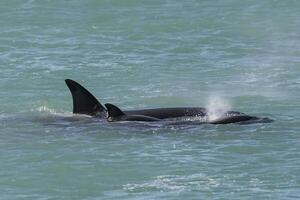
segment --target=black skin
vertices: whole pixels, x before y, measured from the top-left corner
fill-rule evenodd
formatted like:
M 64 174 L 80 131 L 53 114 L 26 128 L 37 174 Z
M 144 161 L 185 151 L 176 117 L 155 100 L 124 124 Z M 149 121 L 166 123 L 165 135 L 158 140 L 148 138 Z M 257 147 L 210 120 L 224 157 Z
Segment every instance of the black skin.
M 146 121 L 150 122 L 153 121 L 161 121 L 161 119 L 156 118 L 147 116 L 145 115 L 125 115 L 115 118 L 109 117 L 106 119 L 110 122 L 117 121 Z
M 197 117 L 195 116 L 203 117 L 207 116 L 207 109 L 200 107 L 176 107 L 172 108 L 162 108 L 148 109 L 134 110 L 120 111 L 123 113 L 121 116 L 113 117 L 108 116 L 108 121 L 157 121 L 165 119 L 177 118 L 184 117 Z M 106 118 L 108 113 L 107 109 L 102 106 L 100 102 L 86 89 L 75 81 L 67 79 L 65 81 L 72 95 L 73 99 L 73 113 L 78 114 L 83 114 L 102 118 Z M 204 123 L 217 124 L 240 123 L 240 124 L 263 123 L 272 122 L 273 120 L 266 118 L 260 118 L 252 116 L 247 115 L 243 113 L 234 111 L 227 111 L 222 118 Z
M 83 114 L 93 116 L 105 117 L 106 115 L 106 110 L 94 96 L 86 89 L 75 81 L 68 79 L 65 80 L 65 81 L 72 95 L 73 101 L 73 113 L 78 114 Z

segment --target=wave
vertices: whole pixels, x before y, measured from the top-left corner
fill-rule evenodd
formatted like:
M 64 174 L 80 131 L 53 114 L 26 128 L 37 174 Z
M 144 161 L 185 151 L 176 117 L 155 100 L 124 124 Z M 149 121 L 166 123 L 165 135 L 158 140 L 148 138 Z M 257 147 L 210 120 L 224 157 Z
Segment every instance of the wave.
M 203 190 L 207 189 L 208 190 L 211 188 L 217 187 L 220 185 L 220 181 L 214 178 L 215 177 L 208 176 L 202 173 L 197 173 L 199 174 L 185 175 L 166 175 L 158 176 L 153 179 L 141 184 L 129 184 L 123 185 L 123 189 L 126 191 L 131 192 L 142 193 L 150 190 L 151 191 L 174 191 L 181 192 L 188 191 Z
M 44 105 L 40 106 L 36 108 L 31 109 L 31 112 L 38 112 L 44 114 L 42 113 L 46 114 L 57 115 L 55 116 L 69 117 L 73 116 L 73 113 L 71 112 L 62 111 L 58 111 L 52 108 L 50 108 Z

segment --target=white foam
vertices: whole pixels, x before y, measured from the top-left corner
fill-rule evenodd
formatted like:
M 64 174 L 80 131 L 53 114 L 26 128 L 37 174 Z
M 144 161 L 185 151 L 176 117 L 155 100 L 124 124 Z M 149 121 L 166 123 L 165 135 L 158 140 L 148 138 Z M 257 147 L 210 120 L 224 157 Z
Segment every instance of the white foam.
M 41 113 L 48 113 L 54 115 L 68 117 L 73 115 L 73 113 L 71 112 L 59 112 L 54 109 L 48 107 L 44 105 L 31 110 L 32 111 L 37 111 Z
M 43 105 L 44 106 L 41 106 L 35 109 L 36 111 L 41 112 L 55 113 L 57 112 L 53 109 L 47 107 Z
M 218 187 L 220 184 L 219 180 L 218 180 L 213 177 L 200 173 L 201 174 L 193 174 L 184 176 L 176 175 L 166 175 L 158 176 L 153 179 L 147 181 L 147 182 L 139 184 L 129 184 L 123 185 L 123 189 L 126 191 L 135 192 L 140 192 L 152 190 L 153 191 L 174 191 L 181 192 L 195 190 L 205 190 L 210 189 L 216 187 Z

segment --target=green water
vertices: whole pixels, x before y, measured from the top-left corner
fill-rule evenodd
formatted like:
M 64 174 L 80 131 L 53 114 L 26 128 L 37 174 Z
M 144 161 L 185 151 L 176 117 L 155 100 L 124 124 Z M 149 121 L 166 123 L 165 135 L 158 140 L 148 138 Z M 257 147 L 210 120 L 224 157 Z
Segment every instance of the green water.
M 77 0 L 1 0 L 0 5 L 0 192 L 0 199 L 207 199 L 300 199 L 300 103 L 300 1 L 292 0 L 281 1 L 195 0 L 182 1 L 92 0 L 83 1 Z M 258 116 L 265 116 L 274 119 L 275 123 L 246 125 L 160 126 L 156 124 L 124 123 L 110 123 L 82 116 L 73 116 L 71 95 L 63 81 L 67 78 L 75 79 L 89 89 L 103 103 L 113 103 L 125 109 L 185 106 L 224 107 Z

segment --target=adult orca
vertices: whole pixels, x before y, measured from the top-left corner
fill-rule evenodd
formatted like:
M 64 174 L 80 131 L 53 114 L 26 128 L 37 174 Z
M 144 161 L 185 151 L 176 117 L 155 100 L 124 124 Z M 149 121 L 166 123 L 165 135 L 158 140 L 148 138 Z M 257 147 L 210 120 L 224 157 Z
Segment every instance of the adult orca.
M 70 79 L 66 79 L 65 81 L 72 95 L 73 101 L 73 114 L 83 114 L 96 117 L 102 118 L 106 118 L 110 121 L 158 121 L 166 119 L 170 119 L 188 117 L 198 117 L 203 118 L 208 117 L 209 113 L 207 109 L 202 107 L 183 107 L 163 108 L 132 110 L 123 111 L 117 107 L 112 104 L 105 104 L 106 108 L 85 88 L 75 81 Z M 272 122 L 273 120 L 266 118 L 260 118 L 252 116 L 247 115 L 243 113 L 235 111 L 228 111 L 219 118 L 214 120 L 202 122 L 186 122 L 189 123 L 204 123 L 217 124 L 240 123 L 246 124 L 255 123 L 261 123 Z
M 86 89 L 78 83 L 70 79 L 66 79 L 65 81 L 72 95 L 73 99 L 73 114 L 82 114 L 104 118 L 107 114 L 107 111 L 101 103 Z M 160 119 L 173 118 L 183 117 L 196 116 L 204 116 L 208 113 L 207 109 L 200 107 L 175 107 L 171 108 L 163 108 L 147 109 L 122 111 L 128 115 L 143 115 Z M 240 112 L 230 111 L 232 113 L 240 114 Z

